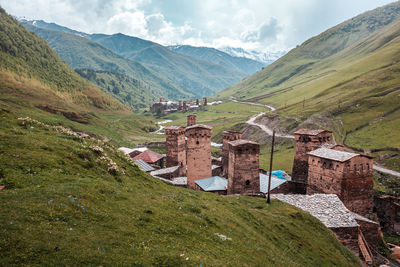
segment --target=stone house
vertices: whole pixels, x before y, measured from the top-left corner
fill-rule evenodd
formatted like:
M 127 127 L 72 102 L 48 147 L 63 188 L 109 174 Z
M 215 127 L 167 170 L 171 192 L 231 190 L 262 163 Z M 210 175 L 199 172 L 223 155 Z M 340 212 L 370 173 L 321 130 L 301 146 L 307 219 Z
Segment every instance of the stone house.
M 348 209 L 358 214 L 365 215 L 372 212 L 373 206 L 373 176 L 372 172 L 373 168 L 373 162 L 371 158 L 367 156 L 322 147 L 308 153 L 308 163 L 309 167 L 308 172 L 308 179 L 307 194 L 321 193 L 336 194 Z

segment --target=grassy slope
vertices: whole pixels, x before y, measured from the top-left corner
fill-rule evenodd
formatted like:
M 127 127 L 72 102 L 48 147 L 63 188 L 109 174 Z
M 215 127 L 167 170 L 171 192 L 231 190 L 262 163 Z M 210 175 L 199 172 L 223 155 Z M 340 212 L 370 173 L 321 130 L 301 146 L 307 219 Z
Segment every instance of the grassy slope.
M 0 223 L 3 227 L 0 236 L 1 265 L 130 265 L 134 264 L 149 265 L 226 265 L 325 266 L 329 265 L 352 266 L 357 265 L 357 258 L 337 242 L 333 234 L 313 217 L 275 200 L 267 207 L 265 200 L 247 197 L 223 197 L 212 194 L 177 188 L 164 184 L 141 172 L 110 146 L 94 140 L 84 140 L 64 134 L 34 123 L 23 123 L 17 120 L 15 114 L 1 111 L 2 123 L 0 127 L 0 159 L 2 163 L 0 171 L 1 184 L 5 184 L 7 188 L 0 192 L 1 208 Z M 119 171 L 116 175 L 108 174 L 106 161 L 99 159 L 104 155 L 112 159 L 125 174 Z M 90 149 L 94 145 L 102 147 L 105 152 L 98 153 Z M 223 241 L 214 233 L 223 234 L 233 239 Z
M 71 68 L 76 69 L 80 69 L 84 68 L 96 70 L 101 70 L 119 73 L 127 75 L 142 82 L 148 86 L 147 90 L 142 92 L 143 95 L 150 95 L 154 91 L 167 97 L 173 98 L 186 97 L 189 95 L 173 82 L 162 75 L 146 67 L 139 63 L 120 56 L 99 44 L 88 39 L 77 35 L 49 29 L 38 28 L 29 24 L 23 23 L 26 28 L 34 32 L 47 41 L 50 45 Z
M 155 43 L 137 38 L 128 36 L 121 34 L 116 34 L 112 35 L 95 35 L 91 36 L 92 39 L 113 51 L 125 57 L 142 63 L 173 81 L 186 91 L 199 97 L 210 95 L 238 82 L 247 75 L 244 72 L 219 65 L 192 57 L 173 52 L 167 48 Z
M 392 131 L 399 126 L 400 111 L 395 109 L 399 106 L 399 68 L 400 50 L 398 49 L 400 40 L 399 1 L 381 8 L 368 12 L 343 23 L 308 41 L 262 71 L 250 77 L 243 82 L 223 92 L 221 96 L 233 95 L 243 97 L 266 96 L 253 99 L 279 107 L 278 114 L 283 117 L 282 125 L 286 126 L 289 131 L 302 127 L 327 127 L 334 131 L 337 142 L 342 143 L 346 135 L 345 144 L 356 148 L 369 149 L 381 149 L 387 147 L 400 148 L 400 140 L 396 131 Z M 399 170 L 400 164 L 389 164 L 395 168 Z M 266 95 L 272 92 L 278 92 L 273 95 Z M 399 162 L 399 155 L 394 157 Z
M 103 91 L 111 95 L 122 103 L 131 108 L 135 111 L 143 110 L 144 108 L 148 108 L 149 104 L 154 102 L 158 100 L 161 95 L 157 92 L 148 88 L 146 84 L 141 81 L 119 73 L 104 71 L 96 71 L 89 69 L 76 69 L 75 71 L 80 75 L 98 86 Z

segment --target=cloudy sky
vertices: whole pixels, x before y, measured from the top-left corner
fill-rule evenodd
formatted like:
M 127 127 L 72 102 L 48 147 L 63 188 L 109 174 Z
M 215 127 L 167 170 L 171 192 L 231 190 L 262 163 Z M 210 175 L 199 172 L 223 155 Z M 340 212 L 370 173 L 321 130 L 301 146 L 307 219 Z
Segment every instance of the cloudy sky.
M 301 43 L 311 37 L 345 20 L 364 12 L 389 3 L 394 0 L 111 0 L 0 0 L 0 4 L 6 11 L 12 15 L 29 19 L 41 19 L 49 22 L 53 22 L 77 30 L 89 33 L 122 33 L 154 41 L 165 45 L 178 44 L 188 44 L 198 46 L 207 46 L 219 48 L 224 46 L 239 47 L 261 51 L 274 51 L 287 50 Z

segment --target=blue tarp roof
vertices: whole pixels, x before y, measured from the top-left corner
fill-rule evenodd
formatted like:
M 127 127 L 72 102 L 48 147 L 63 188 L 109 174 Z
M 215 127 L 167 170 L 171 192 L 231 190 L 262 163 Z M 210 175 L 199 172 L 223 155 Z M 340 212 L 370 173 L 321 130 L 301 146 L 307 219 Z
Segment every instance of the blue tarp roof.
M 279 178 L 279 176 L 275 176 L 274 171 L 272 172 L 271 181 L 271 186 L 270 190 L 272 190 L 276 188 L 287 181 L 285 178 Z M 269 175 L 261 174 L 260 172 L 260 191 L 263 193 L 267 193 L 268 191 L 268 183 Z
M 283 170 L 275 170 L 277 171 L 272 171 L 272 175 L 274 175 L 281 179 L 286 179 L 283 175 Z M 267 172 L 267 175 L 269 175 L 269 172 Z
M 217 191 L 226 190 L 228 182 L 228 180 L 224 178 L 217 176 L 213 176 L 213 177 L 197 180 L 195 182 L 202 190 L 207 191 Z

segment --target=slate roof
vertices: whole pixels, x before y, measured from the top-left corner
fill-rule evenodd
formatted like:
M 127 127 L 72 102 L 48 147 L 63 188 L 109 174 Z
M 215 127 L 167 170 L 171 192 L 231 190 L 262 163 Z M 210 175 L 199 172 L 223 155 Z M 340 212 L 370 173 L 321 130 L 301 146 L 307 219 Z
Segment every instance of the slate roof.
M 133 158 L 134 160 L 141 159 L 146 162 L 149 163 L 154 163 L 163 158 L 164 158 L 164 156 L 156 152 L 149 150 L 147 150 L 138 155 Z
M 195 182 L 202 190 L 207 191 L 221 191 L 226 190 L 228 184 L 228 180 L 225 178 L 224 178 L 217 176 L 213 176 L 213 177 L 197 180 Z
M 313 216 L 320 220 L 323 224 L 329 228 L 348 227 L 357 227 L 358 225 L 356 221 L 352 212 L 347 209 L 338 197 L 334 194 L 295 195 L 274 194 L 270 197 L 278 199 L 286 203 L 290 204 L 310 213 Z
M 228 143 L 232 144 L 230 145 L 237 146 L 245 144 L 250 144 L 259 145 L 259 143 L 253 141 L 241 139 L 237 139 L 239 140 L 235 140 Z
M 163 175 L 165 174 L 169 174 L 173 173 L 179 169 L 179 166 L 174 166 L 172 167 L 164 168 L 152 171 L 150 174 L 153 176 Z
M 167 129 L 165 130 L 180 130 L 185 128 L 181 126 L 169 126 L 165 128 Z
M 196 124 L 188 127 L 186 127 L 186 130 L 188 130 L 196 128 L 201 128 L 210 129 L 211 131 L 212 127 L 211 126 L 200 124 Z
M 347 161 L 356 156 L 358 156 L 361 154 L 358 154 L 342 151 L 322 147 L 320 148 L 315 150 L 308 153 L 307 154 L 318 157 L 332 160 L 336 161 L 343 162 Z
M 300 129 L 293 134 L 296 134 L 310 135 L 314 136 L 319 134 L 323 132 L 329 132 L 329 131 L 321 129 L 316 130 L 306 129 Z
M 135 160 L 135 161 L 141 170 L 146 172 L 150 172 L 156 170 L 156 169 L 141 159 L 137 159 L 139 160 Z
M 261 172 L 259 176 L 260 178 L 260 192 L 265 193 L 269 192 L 268 191 L 268 183 L 269 175 L 261 174 Z M 272 190 L 276 188 L 286 182 L 288 181 L 284 178 L 280 178 L 272 174 L 271 177 L 271 185 L 270 190 Z

